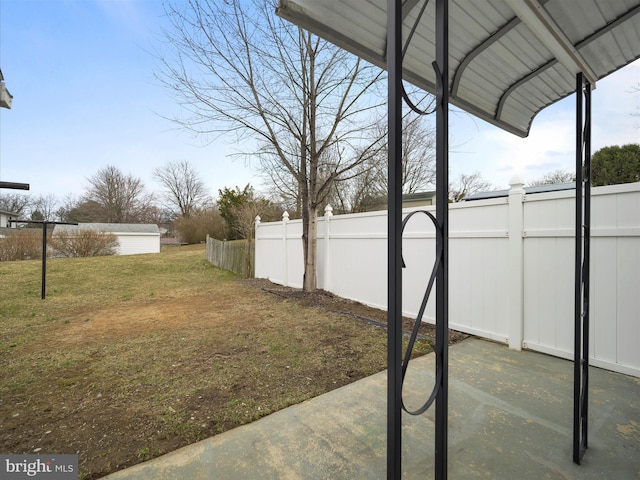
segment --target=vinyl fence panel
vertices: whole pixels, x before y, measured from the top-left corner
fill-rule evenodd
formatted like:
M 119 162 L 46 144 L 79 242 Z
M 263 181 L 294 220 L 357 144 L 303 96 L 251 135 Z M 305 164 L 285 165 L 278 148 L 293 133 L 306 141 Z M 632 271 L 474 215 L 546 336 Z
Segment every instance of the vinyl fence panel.
M 574 240 L 575 189 L 526 195 L 522 183 L 515 180 L 507 197 L 451 204 L 449 213 L 450 227 L 450 293 L 449 318 L 451 328 L 506 343 L 513 348 L 527 348 L 566 358 L 573 358 Z M 640 377 L 640 183 L 592 188 L 591 317 L 590 355 L 593 365 Z M 328 209 L 318 223 L 318 286 L 337 295 L 383 309 L 387 306 L 387 211 L 334 216 Z M 256 231 L 256 276 L 281 284 L 301 288 L 304 269 L 302 256 L 301 221 L 287 218 L 280 222 L 258 224 Z M 403 236 L 403 313 L 415 318 L 434 262 L 435 234 L 433 225 L 424 214 L 416 214 L 409 221 Z M 429 300 L 423 321 L 434 323 L 434 300 Z M 404 209 L 405 215 L 420 208 Z M 434 207 L 423 207 L 434 214 Z

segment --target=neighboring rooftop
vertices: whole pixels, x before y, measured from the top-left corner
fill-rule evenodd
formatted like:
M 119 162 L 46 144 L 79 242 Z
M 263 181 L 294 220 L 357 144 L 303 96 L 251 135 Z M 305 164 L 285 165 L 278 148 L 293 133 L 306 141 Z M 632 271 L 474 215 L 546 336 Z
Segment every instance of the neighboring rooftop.
M 569 190 L 575 189 L 575 182 L 570 183 L 554 184 L 523 187 L 526 194 L 546 193 L 551 192 Z M 478 192 L 463 198 L 462 201 L 471 201 L 495 198 L 506 197 L 509 193 L 508 188 L 503 190 L 499 190 L 486 192 Z

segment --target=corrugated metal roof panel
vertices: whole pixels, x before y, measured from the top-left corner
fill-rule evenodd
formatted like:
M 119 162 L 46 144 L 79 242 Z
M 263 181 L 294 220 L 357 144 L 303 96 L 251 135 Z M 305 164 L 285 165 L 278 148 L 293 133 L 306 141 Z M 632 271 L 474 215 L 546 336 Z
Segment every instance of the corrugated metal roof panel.
M 540 110 L 574 92 L 576 74 L 580 70 L 598 80 L 640 57 L 640 0 L 480 0 L 450 0 L 449 49 L 450 102 L 502 128 L 522 136 L 527 136 L 534 117 Z M 386 0 L 280 0 L 278 14 L 383 68 L 386 63 Z M 434 74 L 430 65 L 435 55 L 434 34 L 434 3 L 430 1 L 412 39 L 403 62 L 405 79 L 428 91 L 434 92 Z M 405 39 L 419 14 L 425 0 L 405 0 L 403 9 Z M 567 45 L 553 39 L 557 37 L 567 38 Z M 539 10 L 530 7 L 539 3 Z M 541 28 L 538 17 L 543 18 Z

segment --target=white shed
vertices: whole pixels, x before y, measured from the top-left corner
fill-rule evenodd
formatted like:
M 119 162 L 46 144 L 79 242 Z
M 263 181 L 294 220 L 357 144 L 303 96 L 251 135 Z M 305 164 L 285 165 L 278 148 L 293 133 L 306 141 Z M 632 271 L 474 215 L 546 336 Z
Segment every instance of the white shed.
M 17 219 L 19 215 L 17 213 L 4 210 L 0 210 L 0 228 L 11 228 L 16 226 L 10 223 L 10 219 L 11 220 Z
M 81 223 L 77 226 L 69 225 L 56 225 L 54 229 L 54 234 L 58 231 L 81 229 L 90 229 L 112 233 L 118 238 L 119 245 L 117 251 L 117 255 L 125 255 L 149 253 L 160 253 L 160 232 L 157 224 L 132 224 L 110 223 Z

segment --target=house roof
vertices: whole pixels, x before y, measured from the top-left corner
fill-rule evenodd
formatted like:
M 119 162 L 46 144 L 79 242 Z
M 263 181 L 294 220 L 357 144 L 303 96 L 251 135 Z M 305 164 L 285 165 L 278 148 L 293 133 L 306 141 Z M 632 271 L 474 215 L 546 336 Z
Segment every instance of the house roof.
M 16 212 L 13 212 L 5 210 L 0 209 L 0 214 L 12 216 L 17 216 L 20 215 Z
M 158 226 L 155 224 L 135 224 L 113 223 L 81 223 L 76 226 L 74 225 L 56 225 L 53 231 L 74 231 L 80 229 L 89 229 L 97 231 L 103 231 L 116 234 L 160 234 Z
M 523 188 L 526 194 L 545 193 L 558 191 L 571 190 L 575 189 L 575 182 L 568 183 L 529 186 Z M 499 190 L 475 193 L 463 198 L 462 201 L 469 201 L 506 197 L 510 194 L 508 189 L 502 189 L 504 190 Z
M 640 57 L 640 0 L 449 0 L 449 90 L 451 103 L 491 123 L 520 136 L 527 136 L 535 115 L 547 106 L 576 91 L 576 73 L 582 72 L 594 88 L 597 81 Z M 387 0 L 279 0 L 278 15 L 381 67 L 386 69 L 387 21 Z M 425 0 L 403 0 L 403 38 L 416 26 L 403 60 L 403 79 L 431 92 L 435 92 L 435 75 L 430 63 L 435 57 L 435 1 L 428 2 L 424 14 L 420 17 Z
M 402 201 L 405 202 L 418 201 L 431 199 L 435 199 L 436 193 L 435 191 L 422 191 L 424 192 L 419 192 L 407 194 L 402 194 Z

